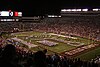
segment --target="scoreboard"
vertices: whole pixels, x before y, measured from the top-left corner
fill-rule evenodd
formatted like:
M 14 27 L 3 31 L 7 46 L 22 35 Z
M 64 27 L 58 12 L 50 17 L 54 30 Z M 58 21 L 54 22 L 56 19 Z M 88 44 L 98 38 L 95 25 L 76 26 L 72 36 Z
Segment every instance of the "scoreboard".
M 9 10 L 11 11 L 0 11 L 0 21 L 3 21 L 1 22 L 6 21 L 20 21 L 22 16 L 22 12 L 13 11 Z
M 13 16 L 13 12 L 3 11 L 1 11 L 0 14 L 0 16 Z
M 1 17 L 4 16 L 9 16 L 16 17 L 20 16 L 21 17 L 22 16 L 22 12 L 13 11 L 15 12 L 11 11 L 0 11 L 0 15 Z

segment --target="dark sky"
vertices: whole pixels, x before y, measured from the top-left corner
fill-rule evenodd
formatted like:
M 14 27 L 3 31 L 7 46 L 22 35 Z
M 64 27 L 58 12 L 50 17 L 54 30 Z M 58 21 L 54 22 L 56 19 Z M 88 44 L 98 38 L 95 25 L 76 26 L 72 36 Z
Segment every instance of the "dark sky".
M 9 10 L 10 9 L 14 11 L 22 11 L 24 16 L 32 16 L 37 15 L 52 14 L 59 14 L 61 8 L 69 8 L 67 7 L 71 8 L 75 7 L 74 8 L 80 7 L 89 8 L 93 8 L 98 7 L 100 6 L 100 1 L 98 0 L 0 0 L 0 11 L 5 10 Z

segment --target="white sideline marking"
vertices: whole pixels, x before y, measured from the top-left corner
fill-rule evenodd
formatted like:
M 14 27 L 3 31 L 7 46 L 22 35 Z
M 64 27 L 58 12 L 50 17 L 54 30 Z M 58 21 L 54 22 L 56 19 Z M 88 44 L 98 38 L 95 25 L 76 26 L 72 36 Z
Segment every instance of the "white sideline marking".
M 76 37 L 67 36 L 58 34 L 50 33 L 48 34 L 53 35 L 64 37 L 68 38 L 77 39 Z

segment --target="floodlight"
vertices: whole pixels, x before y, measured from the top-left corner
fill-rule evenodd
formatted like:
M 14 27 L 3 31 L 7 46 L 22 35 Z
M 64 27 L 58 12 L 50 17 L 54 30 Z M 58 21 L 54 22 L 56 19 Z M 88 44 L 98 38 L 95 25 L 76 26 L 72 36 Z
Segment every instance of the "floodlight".
M 1 21 L 4 21 L 2 18 Z
M 65 10 L 70 12 L 72 10 L 70 9 Z
M 60 10 L 64 12 L 67 10 L 65 9 Z
M 60 17 L 62 16 L 57 16 Z
M 98 11 L 100 9 L 93 9 L 93 11 Z
M 76 11 L 76 9 L 72 9 L 71 11 Z
M 53 17 L 50 15 L 48 15 L 48 17 Z
M 52 17 L 55 17 L 53 14 Z
M 88 9 L 82 9 L 82 11 L 88 11 Z
M 77 9 L 76 11 L 81 11 L 81 9 Z

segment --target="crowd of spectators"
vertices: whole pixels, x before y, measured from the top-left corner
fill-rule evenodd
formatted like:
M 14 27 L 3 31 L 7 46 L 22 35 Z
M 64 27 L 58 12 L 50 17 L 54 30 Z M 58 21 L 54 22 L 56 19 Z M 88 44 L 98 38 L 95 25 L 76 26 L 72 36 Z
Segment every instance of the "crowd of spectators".
M 0 66 L 3 67 L 8 67 L 6 66 L 11 67 L 42 67 L 40 66 L 45 67 L 99 67 L 99 65 L 100 63 L 96 63 L 95 60 L 90 61 L 86 61 L 82 60 L 79 58 L 73 59 L 75 58 L 69 58 L 65 56 L 61 56 L 57 54 L 50 55 L 46 55 L 47 50 L 46 49 L 42 51 L 38 51 L 34 53 L 30 51 L 28 52 L 22 50 L 18 50 L 15 46 L 11 44 L 7 44 L 5 47 L 1 48 L 0 53 Z
M 63 17 L 59 18 L 47 18 L 41 19 L 43 20 L 37 23 L 35 22 L 36 23 L 32 22 L 1 22 L 0 25 L 0 29 L 1 33 L 3 31 L 13 31 L 14 29 L 18 29 L 20 31 L 27 31 L 29 30 L 34 31 L 53 32 L 57 33 L 64 32 L 70 34 L 81 36 L 85 37 L 92 38 L 99 40 L 100 40 L 100 22 L 98 17 Z
M 100 18 L 96 19 L 94 18 L 96 17 L 88 18 L 89 17 L 83 18 L 84 17 L 76 18 L 68 18 L 68 20 L 66 16 L 65 18 L 61 17 L 63 18 L 48 18 L 44 21 L 44 25 L 43 23 L 42 26 L 43 28 L 41 29 L 48 31 L 59 33 L 60 32 L 67 32 L 65 33 L 76 35 L 90 38 L 94 38 L 100 40 L 100 22 L 98 21 L 99 19 Z

